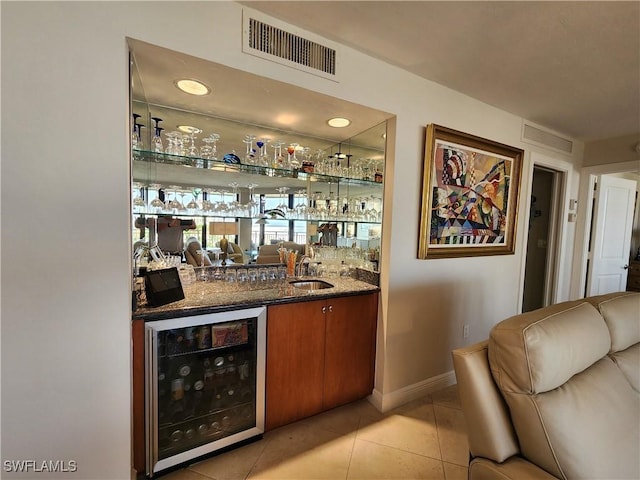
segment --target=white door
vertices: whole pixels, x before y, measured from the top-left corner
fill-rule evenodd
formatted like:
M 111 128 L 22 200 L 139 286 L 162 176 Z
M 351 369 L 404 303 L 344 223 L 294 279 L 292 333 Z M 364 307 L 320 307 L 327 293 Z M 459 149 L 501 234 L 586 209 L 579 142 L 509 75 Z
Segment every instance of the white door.
M 593 232 L 589 274 L 587 281 L 587 289 L 588 295 L 596 295 L 625 290 L 627 277 L 636 189 L 636 181 L 614 177 L 609 175 L 598 176 L 593 219 Z

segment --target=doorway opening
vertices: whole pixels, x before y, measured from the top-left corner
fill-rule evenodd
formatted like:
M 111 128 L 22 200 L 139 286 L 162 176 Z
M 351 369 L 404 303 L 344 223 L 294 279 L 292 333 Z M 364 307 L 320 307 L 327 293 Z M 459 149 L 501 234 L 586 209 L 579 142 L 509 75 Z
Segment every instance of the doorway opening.
M 554 289 L 556 258 L 558 236 L 560 191 L 562 183 L 562 172 L 534 164 L 530 203 L 530 211 L 527 236 L 528 235 L 524 280 L 522 308 L 523 312 L 531 311 L 551 304 Z

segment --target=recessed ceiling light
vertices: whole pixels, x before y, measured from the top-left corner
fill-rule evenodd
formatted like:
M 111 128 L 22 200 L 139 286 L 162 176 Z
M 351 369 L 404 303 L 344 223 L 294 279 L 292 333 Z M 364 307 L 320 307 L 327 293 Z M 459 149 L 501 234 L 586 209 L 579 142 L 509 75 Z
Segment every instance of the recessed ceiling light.
M 205 95 L 210 93 L 211 89 L 203 83 L 196 80 L 188 79 L 182 79 L 175 81 L 175 85 L 181 90 L 186 93 L 200 96 Z
M 327 122 L 329 126 L 337 128 L 343 128 L 349 126 L 351 122 L 349 119 L 339 117 L 335 117 L 328 120 Z
M 182 132 L 190 134 L 192 133 L 196 134 L 202 132 L 202 130 L 196 127 L 187 125 L 178 125 L 177 128 Z

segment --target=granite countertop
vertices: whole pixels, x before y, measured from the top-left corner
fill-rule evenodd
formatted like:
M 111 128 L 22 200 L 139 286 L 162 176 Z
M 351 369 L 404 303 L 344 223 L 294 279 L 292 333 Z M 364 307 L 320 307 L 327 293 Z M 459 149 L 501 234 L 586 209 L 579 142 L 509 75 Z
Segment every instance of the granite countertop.
M 158 320 L 191 315 L 195 315 L 255 306 L 315 300 L 333 297 L 347 296 L 379 291 L 379 287 L 366 282 L 347 277 L 326 278 L 298 277 L 299 278 L 278 281 L 272 285 L 262 285 L 254 289 L 247 288 L 221 281 L 196 282 L 183 288 L 185 299 L 158 307 L 140 306 L 133 313 L 133 319 Z M 330 283 L 334 287 L 318 290 L 306 290 L 295 287 L 288 283 L 295 280 L 320 280 Z

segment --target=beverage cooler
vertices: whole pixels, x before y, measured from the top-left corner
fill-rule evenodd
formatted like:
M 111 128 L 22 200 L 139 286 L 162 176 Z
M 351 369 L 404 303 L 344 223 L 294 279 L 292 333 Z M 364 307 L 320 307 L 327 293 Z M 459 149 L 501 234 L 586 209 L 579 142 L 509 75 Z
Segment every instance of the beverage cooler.
M 149 322 L 145 323 L 146 351 L 146 442 L 147 474 L 152 477 L 154 473 L 264 433 L 266 306 L 218 313 Z

